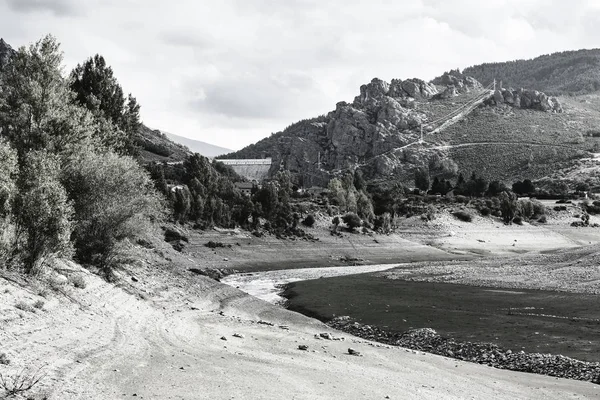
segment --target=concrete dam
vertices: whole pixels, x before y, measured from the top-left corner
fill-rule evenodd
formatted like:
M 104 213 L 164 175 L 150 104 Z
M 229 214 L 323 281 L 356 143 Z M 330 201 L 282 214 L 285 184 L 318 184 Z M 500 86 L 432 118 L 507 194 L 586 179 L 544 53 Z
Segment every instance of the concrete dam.
M 271 158 L 267 158 L 263 159 L 218 159 L 218 161 L 233 168 L 238 175 L 242 176 L 251 181 L 254 180 L 260 182 L 268 178 L 272 162 Z

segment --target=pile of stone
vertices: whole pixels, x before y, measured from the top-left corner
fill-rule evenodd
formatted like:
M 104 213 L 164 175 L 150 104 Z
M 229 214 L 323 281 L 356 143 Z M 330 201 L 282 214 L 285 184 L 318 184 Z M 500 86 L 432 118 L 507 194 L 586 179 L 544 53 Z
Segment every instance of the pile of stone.
M 329 322 L 330 326 L 356 336 L 366 339 L 457 359 L 486 365 L 502 369 L 541 374 L 557 377 L 588 381 L 600 384 L 600 363 L 585 362 L 560 355 L 518 352 L 514 352 L 491 343 L 458 342 L 451 338 L 442 337 L 435 330 L 428 328 L 410 330 L 404 333 L 392 333 L 376 327 L 352 321 L 349 317 L 338 317 Z

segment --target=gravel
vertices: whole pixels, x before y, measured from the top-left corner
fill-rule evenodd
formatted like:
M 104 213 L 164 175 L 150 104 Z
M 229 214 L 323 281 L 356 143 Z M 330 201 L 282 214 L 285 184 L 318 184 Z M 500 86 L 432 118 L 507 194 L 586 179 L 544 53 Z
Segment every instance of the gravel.
M 334 318 L 328 323 L 331 327 L 365 339 L 448 357 L 460 360 L 482 364 L 501 369 L 534 373 L 564 378 L 587 381 L 600 384 L 600 362 L 586 362 L 559 355 L 520 352 L 514 352 L 491 343 L 458 342 L 451 338 L 443 337 L 431 328 L 414 329 L 403 333 L 391 333 L 374 326 L 366 325 L 354 321 L 348 316 Z

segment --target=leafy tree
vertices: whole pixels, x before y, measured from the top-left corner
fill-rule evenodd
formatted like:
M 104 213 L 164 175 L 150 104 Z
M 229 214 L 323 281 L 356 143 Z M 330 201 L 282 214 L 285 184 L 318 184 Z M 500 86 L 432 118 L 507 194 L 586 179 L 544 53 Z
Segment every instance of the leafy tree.
M 494 197 L 505 191 L 509 191 L 509 189 L 504 184 L 497 180 L 493 180 L 495 181 L 490 182 L 487 189 L 486 194 L 487 196 Z
M 73 96 L 61 74 L 62 54 L 59 49 L 59 45 L 55 38 L 49 35 L 27 48 L 22 47 L 13 55 L 0 77 L 0 131 L 11 143 L 22 158 L 27 151 L 45 149 L 52 152 L 60 153 L 68 150 L 72 151 L 83 143 L 88 143 L 95 128 L 91 116 L 84 110 L 70 103 Z
M 125 98 L 123 90 L 114 75 L 112 68 L 107 65 L 105 59 L 100 55 L 96 55 L 88 59 L 83 64 L 79 64 L 71 73 L 71 80 L 70 87 L 76 95 L 75 99 L 77 103 L 87 108 L 99 119 L 106 121 L 118 129 L 112 130 L 116 135 L 106 135 L 104 139 L 109 143 L 110 147 L 124 154 L 135 154 L 135 137 L 141 125 L 139 113 L 140 107 L 135 98 L 130 94 Z
M 535 187 L 531 181 L 532 180 L 526 179 L 522 181 L 523 182 L 519 181 L 515 182 L 512 186 L 512 188 L 513 192 L 521 195 L 525 194 L 529 194 L 535 192 Z
M 2 228 L 1 221 L 10 214 L 11 208 L 11 203 L 12 199 L 15 194 L 15 180 L 18 172 L 16 152 L 5 142 L 0 140 L 0 219 L 0 237 L 2 233 Z
M 357 213 L 361 219 L 369 222 L 373 221 L 374 217 L 375 217 L 372 203 L 368 196 L 364 192 L 360 191 L 358 195 L 357 202 Z
M 514 193 L 510 193 L 505 191 L 500 194 L 499 198 L 502 218 L 505 224 L 511 224 L 518 211 L 518 204 L 517 197 Z
M 40 272 L 46 259 L 51 256 L 61 256 L 69 254 L 71 248 L 70 243 L 70 238 L 72 227 L 71 218 L 73 210 L 68 201 L 67 194 L 59 179 L 60 170 L 58 157 L 52 155 L 43 150 L 29 152 L 23 157 L 17 183 L 18 187 L 18 193 L 15 197 L 13 206 L 16 229 L 16 251 L 21 257 L 26 273 L 35 273 Z
M 331 203 L 339 206 L 341 210 L 346 210 L 346 192 L 344 188 L 341 180 L 337 178 L 334 178 L 329 181 L 328 185 L 329 195 L 329 199 Z
M 430 180 L 429 171 L 425 168 L 420 168 L 415 171 L 414 183 L 415 181 L 415 187 L 424 192 L 428 192 L 430 185 Z
M 11 205 L 16 193 L 16 179 L 18 171 L 16 152 L 6 143 L 0 140 L 0 232 L 0 265 L 6 265 L 11 252 L 12 240 L 11 235 L 12 231 L 10 222 L 12 209 Z

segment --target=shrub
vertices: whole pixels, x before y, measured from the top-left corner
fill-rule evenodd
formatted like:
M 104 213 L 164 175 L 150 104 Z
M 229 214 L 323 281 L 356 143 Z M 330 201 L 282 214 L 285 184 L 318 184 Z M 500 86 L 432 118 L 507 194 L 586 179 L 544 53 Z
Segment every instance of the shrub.
M 302 222 L 303 225 L 307 227 L 311 227 L 314 225 L 315 221 L 315 219 L 313 215 L 312 214 L 308 214 L 304 220 Z
M 204 246 L 213 249 L 218 248 L 222 248 L 226 247 L 222 242 L 218 242 L 210 241 L 206 243 L 205 242 Z
M 545 223 L 547 222 L 547 218 L 546 215 L 542 215 L 537 221 L 539 223 Z
M 85 289 L 87 285 L 84 278 L 80 275 L 74 275 L 69 277 L 69 280 L 74 287 L 80 289 Z
M 521 225 L 523 224 L 523 220 L 522 217 L 518 216 L 515 216 L 512 221 L 512 222 L 516 224 Z
M 20 310 L 34 313 L 35 311 L 35 309 L 30 305 L 22 301 L 19 301 L 19 302 L 15 304 L 15 308 L 19 309 Z
M 142 235 L 147 228 L 147 221 L 160 219 L 163 214 L 163 206 L 149 176 L 133 158 L 119 156 L 112 152 L 101 154 L 83 152 L 73 156 L 63 174 L 63 180 L 74 203 L 76 224 L 73 234 L 77 257 L 81 262 L 94 264 L 102 268 L 107 275 L 111 272 L 118 245 L 127 239 Z
M 491 214 L 491 210 L 489 208 L 485 207 L 484 207 L 480 209 L 480 214 L 483 216 L 489 216 Z
M 39 309 L 43 309 L 45 302 L 41 300 L 37 300 L 33 305 L 34 308 Z
M 375 219 L 374 226 L 375 230 L 381 233 L 388 233 L 390 232 L 392 227 L 392 223 L 391 214 L 386 212 Z
M 472 222 L 473 217 L 472 214 L 462 210 L 460 210 L 452 213 L 456 218 L 464 222 Z
M 339 216 L 335 216 L 332 220 L 332 224 L 337 226 L 338 225 L 340 224 L 340 220 Z
M 342 218 L 343 221 L 347 226 L 350 231 L 354 231 L 357 228 L 361 226 L 361 219 L 354 213 L 346 213 Z
M 189 243 L 189 239 L 183 234 L 177 230 L 169 228 L 165 228 L 164 237 L 166 242 L 177 241 L 181 240 Z
M 8 357 L 6 353 L 0 353 L 0 365 L 9 365 L 10 363 L 10 359 Z
M 15 215 L 16 231 L 16 236 L 19 240 L 17 246 L 20 251 L 26 274 L 40 272 L 47 258 L 53 255 L 68 255 L 71 249 L 70 240 L 72 225 L 70 220 L 73 211 L 68 201 L 67 194 L 64 188 L 58 180 L 59 172 L 59 158 L 42 151 L 31 151 L 24 157 L 17 184 L 19 191 L 15 198 L 13 207 Z

